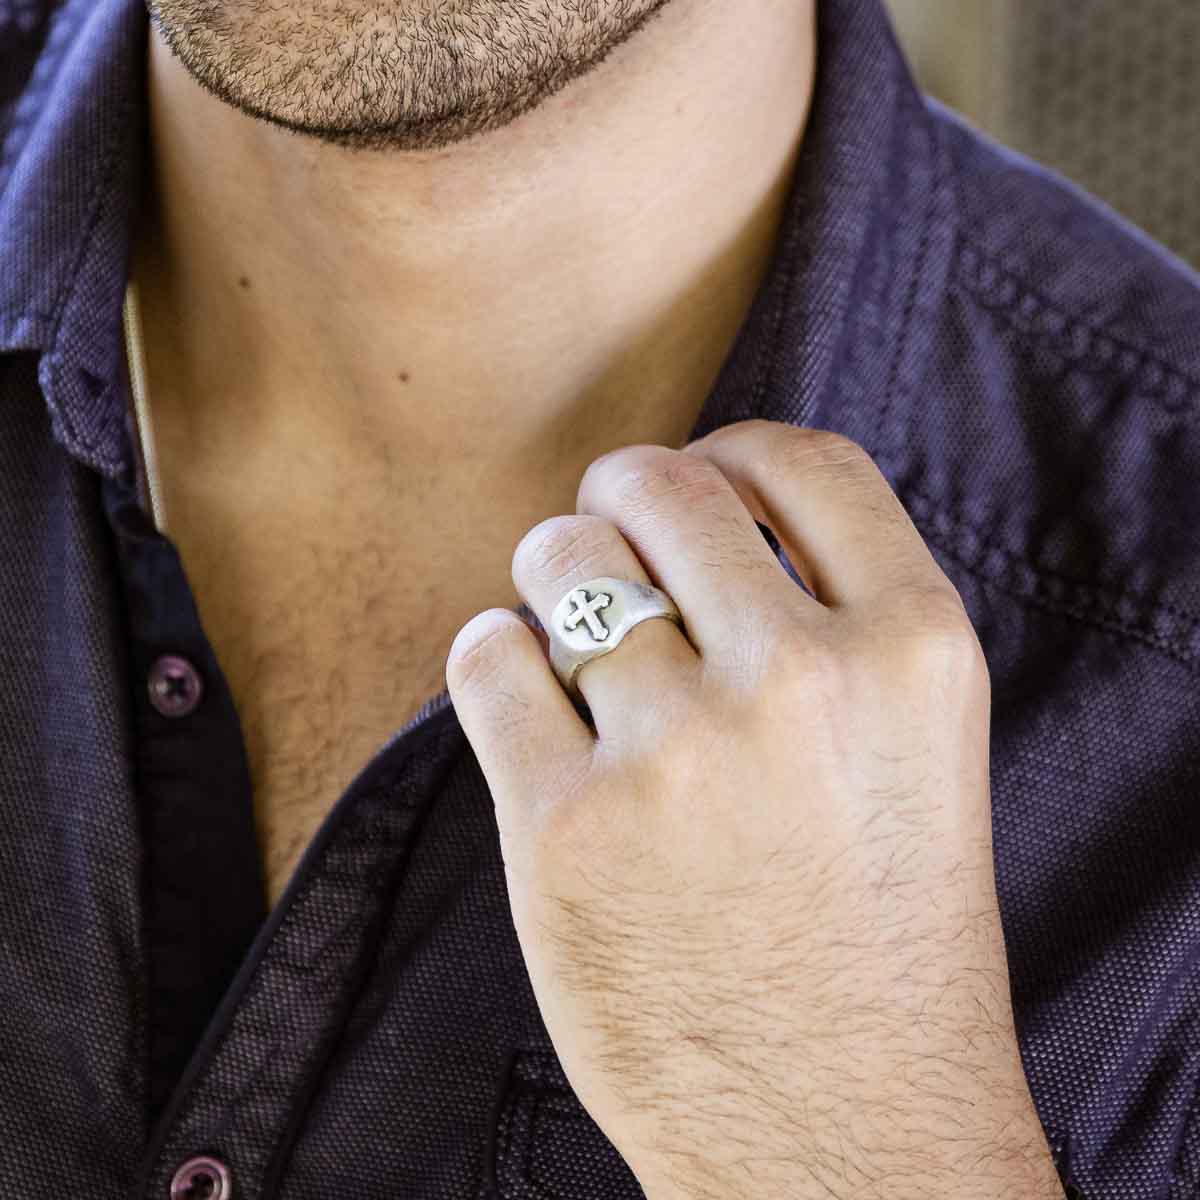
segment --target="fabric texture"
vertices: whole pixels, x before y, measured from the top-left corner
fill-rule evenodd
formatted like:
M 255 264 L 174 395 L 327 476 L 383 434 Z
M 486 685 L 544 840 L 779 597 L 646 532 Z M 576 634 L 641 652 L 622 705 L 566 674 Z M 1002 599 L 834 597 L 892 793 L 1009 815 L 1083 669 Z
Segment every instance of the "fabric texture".
M 143 0 L 0 0 L 0 823 L 0 1198 L 166 1196 L 180 1163 L 207 1152 L 227 1163 L 237 1200 L 636 1200 L 639 1184 L 570 1089 L 538 1011 L 512 926 L 491 796 L 445 691 L 433 696 L 364 763 L 315 836 L 285 894 L 269 913 L 263 902 L 242 727 L 176 550 L 141 506 L 120 313 L 146 147 Z M 821 0 L 815 98 L 772 261 L 690 436 L 754 416 L 842 431 L 873 454 L 968 606 L 992 679 L 992 799 L 998 888 L 1023 1065 L 1067 1193 L 1096 1199 L 1197 1200 L 1200 1170 L 1200 278 L 1077 187 L 985 139 L 918 92 L 877 0 Z M 146 677 L 159 654 L 183 655 L 205 682 L 196 711 L 171 719 L 150 704 Z

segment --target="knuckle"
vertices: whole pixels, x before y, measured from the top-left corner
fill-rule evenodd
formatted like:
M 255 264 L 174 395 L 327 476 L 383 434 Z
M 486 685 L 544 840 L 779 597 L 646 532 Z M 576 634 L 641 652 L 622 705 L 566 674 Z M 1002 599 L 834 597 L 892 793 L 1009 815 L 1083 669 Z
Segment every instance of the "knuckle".
M 671 454 L 636 460 L 615 467 L 615 474 L 610 487 L 611 494 L 616 502 L 624 508 L 635 511 L 655 508 L 663 498 L 682 493 L 689 503 L 703 503 L 717 496 L 724 496 L 731 487 L 720 469 L 708 459 L 673 451 Z
M 601 554 L 610 541 L 604 537 L 603 522 L 598 518 L 585 514 L 552 516 L 533 526 L 519 541 L 514 551 L 512 563 L 514 573 L 550 580 L 564 578 Z
M 976 632 L 959 594 L 950 584 L 914 586 L 906 589 L 901 599 L 903 614 L 900 619 L 902 636 L 892 639 L 892 646 L 903 654 L 907 668 L 920 676 L 943 676 L 964 681 L 987 676 L 987 663 Z
M 845 436 L 832 430 L 787 425 L 777 436 L 769 439 L 766 460 L 767 469 L 774 475 L 791 476 L 800 471 L 829 470 L 849 473 L 875 467 L 872 458 L 860 444 Z
M 926 630 L 906 643 L 903 672 L 916 696 L 926 696 L 944 716 L 959 700 L 966 701 L 990 692 L 990 679 L 986 660 L 977 639 L 970 633 Z
M 914 583 L 905 585 L 896 595 L 896 601 L 905 621 L 915 627 L 915 631 L 936 634 L 968 634 L 974 636 L 973 627 L 959 593 L 950 583 Z
M 925 657 L 932 662 L 934 666 L 948 668 L 951 675 L 965 683 L 981 679 L 986 680 L 988 676 L 987 662 L 979 640 L 969 622 L 965 622 L 954 628 L 946 627 L 925 633 L 921 640 Z

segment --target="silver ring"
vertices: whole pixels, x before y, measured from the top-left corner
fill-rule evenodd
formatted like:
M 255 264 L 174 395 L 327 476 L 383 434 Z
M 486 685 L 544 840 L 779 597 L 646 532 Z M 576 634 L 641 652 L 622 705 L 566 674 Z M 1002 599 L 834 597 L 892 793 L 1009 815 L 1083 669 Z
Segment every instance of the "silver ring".
M 647 619 L 665 616 L 686 632 L 682 615 L 670 596 L 659 588 L 638 582 L 610 577 L 595 577 L 573 587 L 564 594 L 552 611 L 547 629 L 551 666 L 570 696 L 580 698 L 581 694 L 576 684 L 576 677 L 582 666 L 592 659 L 611 652 L 634 626 Z

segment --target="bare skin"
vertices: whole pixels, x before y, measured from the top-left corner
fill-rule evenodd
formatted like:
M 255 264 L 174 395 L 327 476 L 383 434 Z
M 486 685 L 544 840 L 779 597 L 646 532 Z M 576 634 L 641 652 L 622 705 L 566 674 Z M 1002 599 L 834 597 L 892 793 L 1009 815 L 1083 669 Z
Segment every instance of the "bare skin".
M 559 60 L 579 68 L 569 80 L 555 79 L 518 28 L 489 40 L 478 33 L 509 4 L 392 0 L 387 34 L 377 4 L 311 4 L 303 11 L 312 46 L 281 64 L 261 28 L 260 6 L 159 0 L 148 60 L 154 172 L 134 267 L 142 297 L 150 390 L 168 522 L 244 724 L 270 904 L 279 898 L 313 832 L 365 761 L 443 685 L 446 656 L 456 631 L 478 610 L 521 602 L 510 575 L 513 546 L 536 521 L 573 510 L 580 477 L 596 455 L 635 442 L 682 446 L 743 320 L 769 260 L 806 118 L 814 64 L 813 5 L 792 0 L 675 0 L 662 4 L 596 0 L 564 26 L 560 0 L 520 6 Z M 375 89 L 358 97 L 331 86 L 350 65 L 366 63 Z M 438 113 L 454 54 L 459 64 L 455 109 Z M 169 52 L 167 32 L 189 63 Z

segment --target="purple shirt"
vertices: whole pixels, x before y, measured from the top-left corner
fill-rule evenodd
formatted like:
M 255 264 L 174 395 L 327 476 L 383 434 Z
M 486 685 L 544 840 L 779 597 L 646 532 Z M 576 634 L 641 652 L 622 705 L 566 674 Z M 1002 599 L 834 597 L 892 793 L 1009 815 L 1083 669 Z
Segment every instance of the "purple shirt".
M 445 691 L 377 748 L 333 807 L 274 911 L 265 909 L 242 727 L 176 550 L 141 504 L 120 313 L 146 150 L 144 75 L 147 21 L 141 0 L 0 0 L 0 1198 L 185 1194 L 295 1200 L 637 1200 L 637 1181 L 570 1089 L 538 1011 L 512 926 L 490 794 Z M 1080 190 L 983 138 L 918 93 L 876 0 L 825 0 L 819 11 L 818 74 L 812 112 L 771 264 L 690 436 L 751 416 L 839 430 L 871 451 L 968 607 L 987 657 L 992 681 L 992 800 L 998 889 L 1024 1070 L 1065 1186 L 1089 1198 L 1192 1200 L 1200 1193 L 1200 284 L 1192 270 Z

